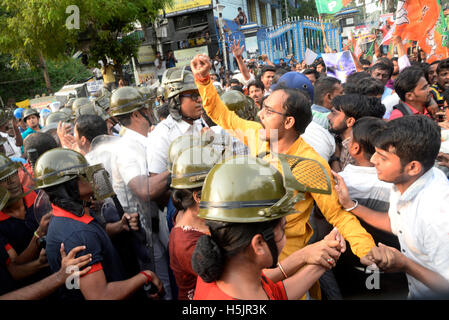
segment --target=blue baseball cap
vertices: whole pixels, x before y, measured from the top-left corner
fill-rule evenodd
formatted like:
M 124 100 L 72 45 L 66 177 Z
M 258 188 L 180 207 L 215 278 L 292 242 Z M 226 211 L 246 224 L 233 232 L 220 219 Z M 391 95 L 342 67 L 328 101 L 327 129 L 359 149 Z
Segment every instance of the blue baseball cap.
M 24 108 L 17 108 L 14 110 L 14 114 L 15 118 L 19 120 L 22 119 L 23 115 L 23 114 L 25 110 Z
M 301 73 L 295 71 L 291 71 L 286 73 L 280 77 L 276 84 L 274 85 L 272 91 L 280 87 L 286 87 L 292 89 L 298 89 L 303 90 L 308 93 L 308 94 L 313 102 L 314 90 L 313 86 L 311 82 L 307 77 L 307 76 Z

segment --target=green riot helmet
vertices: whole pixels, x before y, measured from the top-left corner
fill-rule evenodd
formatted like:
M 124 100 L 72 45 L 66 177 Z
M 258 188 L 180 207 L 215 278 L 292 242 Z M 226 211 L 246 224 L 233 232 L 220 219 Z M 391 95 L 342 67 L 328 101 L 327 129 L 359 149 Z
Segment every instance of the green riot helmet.
M 56 112 L 53 112 L 49 114 L 45 121 L 45 126 L 47 126 L 53 123 L 54 123 L 58 124 L 60 121 L 64 122 L 68 122 L 70 121 L 70 117 L 67 113 L 60 111 Z
M 39 118 L 40 116 L 39 111 L 35 109 L 31 108 L 27 108 L 24 112 L 23 117 L 23 121 L 26 122 L 27 118 L 30 116 L 35 115 Z
M 279 218 L 295 212 L 293 194 L 287 192 L 284 186 L 282 174 L 270 164 L 259 158 L 244 156 L 234 156 L 215 166 L 209 173 L 204 183 L 201 196 L 200 209 L 198 216 L 205 219 L 226 222 L 242 223 L 263 222 Z
M 60 111 L 56 112 L 51 112 L 45 120 L 45 127 L 40 131 L 45 132 L 47 132 L 51 130 L 56 129 L 60 121 L 63 122 L 69 122 L 71 121 L 71 117 L 68 113 Z
M 144 98 L 141 94 L 136 88 L 127 86 L 126 87 L 122 87 L 115 90 L 113 92 L 110 99 L 110 105 L 109 114 L 112 116 L 118 116 L 131 113 L 135 111 L 145 107 L 146 102 Z
M 59 112 L 62 112 L 66 114 L 69 118 L 70 119 L 72 119 L 72 111 L 71 107 L 67 107 L 67 106 L 65 107 L 60 109 Z
M 201 144 L 201 140 L 200 137 L 191 135 L 182 135 L 173 140 L 169 147 L 168 154 L 167 163 L 168 161 L 168 168 L 167 168 L 169 172 L 172 172 L 172 168 L 175 161 L 179 154 L 183 151 L 194 146 L 199 145 Z
M 181 102 L 179 96 L 182 93 L 187 91 L 198 90 L 198 89 L 195 83 L 193 73 L 184 67 L 174 67 L 166 70 L 163 75 L 162 81 L 162 85 L 165 90 L 165 99 L 167 99 L 169 104 L 169 111 L 171 115 L 175 121 L 179 121 L 182 119 L 181 108 Z
M 76 178 L 84 179 L 90 183 L 92 187 L 94 198 L 99 201 L 115 195 L 113 190 L 107 173 L 102 164 L 98 164 L 90 166 L 83 155 L 73 150 L 60 148 L 56 148 L 47 151 L 38 158 L 34 167 L 34 172 L 37 188 L 46 188 L 62 184 Z
M 234 111 L 240 118 L 253 121 L 259 121 L 257 116 L 258 110 L 253 100 L 249 97 L 245 95 L 241 92 L 236 90 L 231 90 L 221 94 L 221 99 L 230 111 Z
M 103 120 L 106 120 L 111 117 L 102 109 L 102 108 L 95 104 L 86 104 L 74 110 L 74 115 L 76 120 L 80 115 L 96 115 L 100 116 Z
M 24 174 L 28 174 L 21 164 L 17 162 L 14 162 L 4 155 L 0 153 L 0 186 L 8 191 L 9 202 L 12 203 L 22 198 L 32 191 L 34 190 L 34 185 L 29 185 L 25 186 L 26 191 L 24 194 L 24 189 L 22 185 L 21 181 L 19 177 L 19 170 Z M 30 176 L 29 183 L 34 183 L 33 179 Z
M 78 98 L 73 102 L 72 109 L 72 119 L 75 119 L 76 117 L 76 111 L 81 107 L 87 105 L 93 105 L 93 103 L 89 98 L 85 97 L 80 97 L 82 98 Z
M 172 180 L 171 187 L 177 189 L 189 189 L 198 188 L 202 186 L 207 175 L 214 165 L 220 161 L 222 157 L 211 147 L 198 145 L 190 148 L 186 149 L 179 154 L 173 164 Z
M 152 107 L 155 100 L 157 96 L 157 88 L 153 88 L 147 87 L 143 86 L 145 87 L 139 87 L 138 90 L 147 104 L 147 107 L 150 108 Z

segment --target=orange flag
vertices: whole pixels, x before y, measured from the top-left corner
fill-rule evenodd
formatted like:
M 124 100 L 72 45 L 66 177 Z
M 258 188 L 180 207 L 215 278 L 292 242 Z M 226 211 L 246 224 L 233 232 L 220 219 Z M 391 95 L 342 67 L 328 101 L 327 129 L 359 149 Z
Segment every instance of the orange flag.
M 427 34 L 436 26 L 440 11 L 440 7 L 436 0 L 399 0 L 397 6 L 395 25 L 395 36 L 400 36 L 404 40 L 425 41 Z

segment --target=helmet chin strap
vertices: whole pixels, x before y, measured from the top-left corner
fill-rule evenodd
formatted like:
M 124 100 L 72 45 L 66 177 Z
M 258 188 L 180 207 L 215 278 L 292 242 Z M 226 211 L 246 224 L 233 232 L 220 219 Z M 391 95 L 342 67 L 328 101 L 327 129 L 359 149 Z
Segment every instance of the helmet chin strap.
M 273 264 L 268 268 L 275 268 L 277 265 L 279 252 L 275 241 L 274 238 L 274 232 L 271 228 L 262 232 L 262 236 L 264 240 L 265 240 L 270 250 L 272 257 Z
M 152 126 L 152 123 L 148 117 L 145 113 L 144 114 L 141 108 L 139 111 L 139 112 L 143 118 L 147 121 L 150 127 Z

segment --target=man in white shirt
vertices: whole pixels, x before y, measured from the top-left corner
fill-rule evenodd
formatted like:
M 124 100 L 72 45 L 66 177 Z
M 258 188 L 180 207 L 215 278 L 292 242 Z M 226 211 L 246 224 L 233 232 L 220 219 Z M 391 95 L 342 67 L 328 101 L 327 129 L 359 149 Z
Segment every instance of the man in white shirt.
M 337 180 L 337 190 L 340 202 L 345 209 L 376 228 L 395 234 L 399 239 L 401 251 L 380 243 L 378 247 L 374 247 L 361 261 L 365 265 L 375 264 L 382 270 L 386 272 L 402 271 L 407 273 L 410 298 L 423 298 L 449 292 L 449 182 L 442 171 L 433 167 L 438 154 L 441 142 L 441 135 L 438 126 L 426 116 L 412 115 L 395 119 L 387 123 L 385 129 L 377 134 L 375 142 L 376 151 L 370 160 L 375 166 L 380 180 L 394 184 L 390 196 L 390 206 L 387 215 L 382 212 L 371 210 L 351 200 L 343 179 L 335 173 L 334 176 Z
M 156 58 L 154 62 L 156 69 L 156 74 L 158 78 L 160 83 L 162 82 L 162 77 L 166 69 L 166 67 L 165 60 L 162 59 L 161 54 L 158 50 L 156 53 Z
M 147 157 L 148 133 L 151 123 L 149 119 L 150 115 L 146 105 L 146 101 L 136 88 L 128 87 L 123 87 L 116 90 L 111 97 L 110 114 L 118 120 L 122 126 L 126 128 L 111 161 L 111 172 L 113 188 L 125 212 L 138 213 L 142 232 L 137 237 L 141 250 L 138 250 L 138 256 L 141 267 L 154 271 L 163 282 L 166 294 L 165 299 L 171 299 L 171 291 L 169 273 L 169 264 L 167 247 L 168 231 L 163 215 L 156 203 L 152 200 L 160 196 L 170 183 L 168 172 L 153 177 L 149 176 Z

